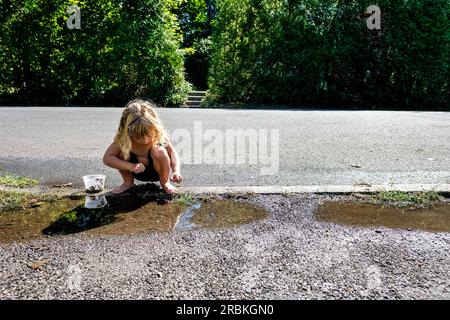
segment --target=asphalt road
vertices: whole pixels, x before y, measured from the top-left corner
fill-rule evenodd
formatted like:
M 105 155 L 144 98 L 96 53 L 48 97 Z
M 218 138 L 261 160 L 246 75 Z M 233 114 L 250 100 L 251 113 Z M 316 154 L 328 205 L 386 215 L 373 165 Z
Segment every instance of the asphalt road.
M 252 186 L 351 185 L 359 183 L 381 184 L 386 183 L 450 183 L 450 112 L 341 111 L 293 110 L 166 109 L 159 109 L 160 117 L 174 139 L 174 144 L 181 154 L 183 161 L 184 186 Z M 82 186 L 82 175 L 94 173 L 103 173 L 107 175 L 107 186 L 111 187 L 120 182 L 119 175 L 112 169 L 105 167 L 102 162 L 103 153 L 112 141 L 120 119 L 121 109 L 114 108 L 35 107 L 0 107 L 0 165 L 5 171 L 40 178 L 43 185 L 49 185 L 72 182 L 75 186 Z M 232 155 L 231 131 L 241 129 L 254 138 L 243 148 L 245 156 L 240 162 Z M 256 155 L 252 160 L 249 155 Z

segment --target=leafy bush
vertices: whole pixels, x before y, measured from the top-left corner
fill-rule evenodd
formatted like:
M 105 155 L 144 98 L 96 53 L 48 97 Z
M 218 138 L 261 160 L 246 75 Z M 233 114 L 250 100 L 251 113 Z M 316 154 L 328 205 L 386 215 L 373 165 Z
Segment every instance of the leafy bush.
M 219 97 L 221 102 L 250 102 L 274 104 L 380 107 L 408 109 L 417 108 L 440 108 L 449 110 L 450 80 L 450 2 L 446 0 L 415 0 L 405 1 L 381 0 L 376 3 L 381 9 L 381 30 L 369 30 L 366 25 L 365 11 L 373 1 L 302 0 L 219 0 L 217 4 L 217 18 L 214 22 L 213 44 L 209 82 L 210 91 Z
M 171 10 L 178 5 L 178 0 L 104 0 L 100 1 L 88 0 L 13 0 L 2 2 L 0 20 L 2 35 L 0 39 L 0 100 L 35 104 L 44 103 L 64 103 L 87 104 L 105 103 L 120 104 L 138 96 L 151 98 L 156 102 L 166 105 L 181 104 L 186 98 L 191 86 L 184 80 L 183 52 L 178 49 L 182 39 L 178 24 L 178 20 Z M 65 24 L 69 16 L 65 9 L 74 4 L 81 8 L 81 29 L 68 29 Z

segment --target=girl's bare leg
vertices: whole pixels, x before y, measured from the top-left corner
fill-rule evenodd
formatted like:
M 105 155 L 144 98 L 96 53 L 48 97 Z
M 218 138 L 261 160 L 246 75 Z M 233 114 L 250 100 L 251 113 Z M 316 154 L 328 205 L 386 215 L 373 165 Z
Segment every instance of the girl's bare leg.
M 112 190 L 112 193 L 117 195 L 126 191 L 134 186 L 134 178 L 132 173 L 128 171 L 120 170 L 118 170 L 123 180 L 123 183 L 119 186 Z M 121 154 L 118 156 L 122 159 L 123 159 L 122 154 Z
M 159 147 L 157 148 L 152 148 L 151 153 L 152 158 L 154 167 L 158 174 L 160 178 L 160 182 L 161 186 L 167 194 L 172 194 L 176 193 L 177 189 L 170 183 L 170 177 L 169 179 L 170 171 L 170 159 L 169 155 L 167 151 L 164 147 Z

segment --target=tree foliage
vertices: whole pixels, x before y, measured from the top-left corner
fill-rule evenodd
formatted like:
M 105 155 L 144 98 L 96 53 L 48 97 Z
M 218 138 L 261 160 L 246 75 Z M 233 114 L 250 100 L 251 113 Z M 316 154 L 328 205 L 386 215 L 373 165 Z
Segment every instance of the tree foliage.
M 368 30 L 364 13 L 372 1 L 306 0 L 218 0 L 217 7 L 218 14 L 214 24 L 213 47 L 209 83 L 211 92 L 224 102 L 252 102 L 273 104 L 314 105 L 409 108 L 449 108 L 450 79 L 450 2 L 446 0 L 411 0 L 407 1 L 381 0 L 376 3 L 381 9 L 381 30 Z
M 450 82 L 450 0 L 378 0 L 377 5 L 382 9 L 381 30 L 368 30 L 364 13 L 372 1 L 366 0 L 79 0 L 0 0 L 0 102 L 93 104 L 102 103 L 120 104 L 137 96 L 150 98 L 164 105 L 181 104 L 191 88 L 185 77 L 199 89 L 208 89 L 222 101 L 296 105 L 413 108 L 449 108 Z M 67 7 L 74 4 L 81 8 L 82 30 L 70 30 L 66 27 Z
M 4 101 L 10 100 L 33 104 L 46 103 L 106 103 L 119 104 L 138 96 L 150 98 L 164 105 L 179 104 L 184 100 L 190 88 L 184 77 L 183 53 L 179 48 L 182 41 L 182 35 L 177 18 L 172 11 L 180 4 L 179 0 L 104 0 L 100 1 L 88 0 L 0 0 L 1 16 L 0 21 L 2 32 L 0 40 L 0 94 Z M 69 15 L 66 11 L 69 5 L 77 5 L 81 10 L 81 29 L 67 29 L 66 24 Z

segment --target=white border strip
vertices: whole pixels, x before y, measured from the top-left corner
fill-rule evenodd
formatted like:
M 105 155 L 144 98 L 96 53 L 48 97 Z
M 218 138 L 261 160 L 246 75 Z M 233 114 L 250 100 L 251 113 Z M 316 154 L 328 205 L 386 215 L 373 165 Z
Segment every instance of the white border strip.
M 414 192 L 423 191 L 450 192 L 450 184 L 383 184 L 379 185 L 323 185 L 301 186 L 254 186 L 214 187 L 179 187 L 178 190 L 185 193 L 195 193 L 199 194 L 206 193 L 216 194 L 241 193 L 270 194 L 303 193 L 373 193 L 383 191 L 393 191 Z M 28 192 L 38 194 L 56 193 L 62 196 L 77 193 L 84 196 L 84 189 L 68 188 L 52 188 L 39 186 L 30 188 L 23 188 L 23 189 L 0 186 L 0 191 L 5 191 Z M 105 190 L 106 193 L 111 190 Z
M 324 185 L 302 186 L 264 186 L 220 187 L 183 187 L 179 188 L 179 191 L 189 193 L 209 193 L 216 194 L 239 193 L 275 194 L 294 193 L 370 193 L 382 191 L 397 191 L 410 192 L 425 191 L 450 192 L 450 184 L 383 184 L 381 185 Z

